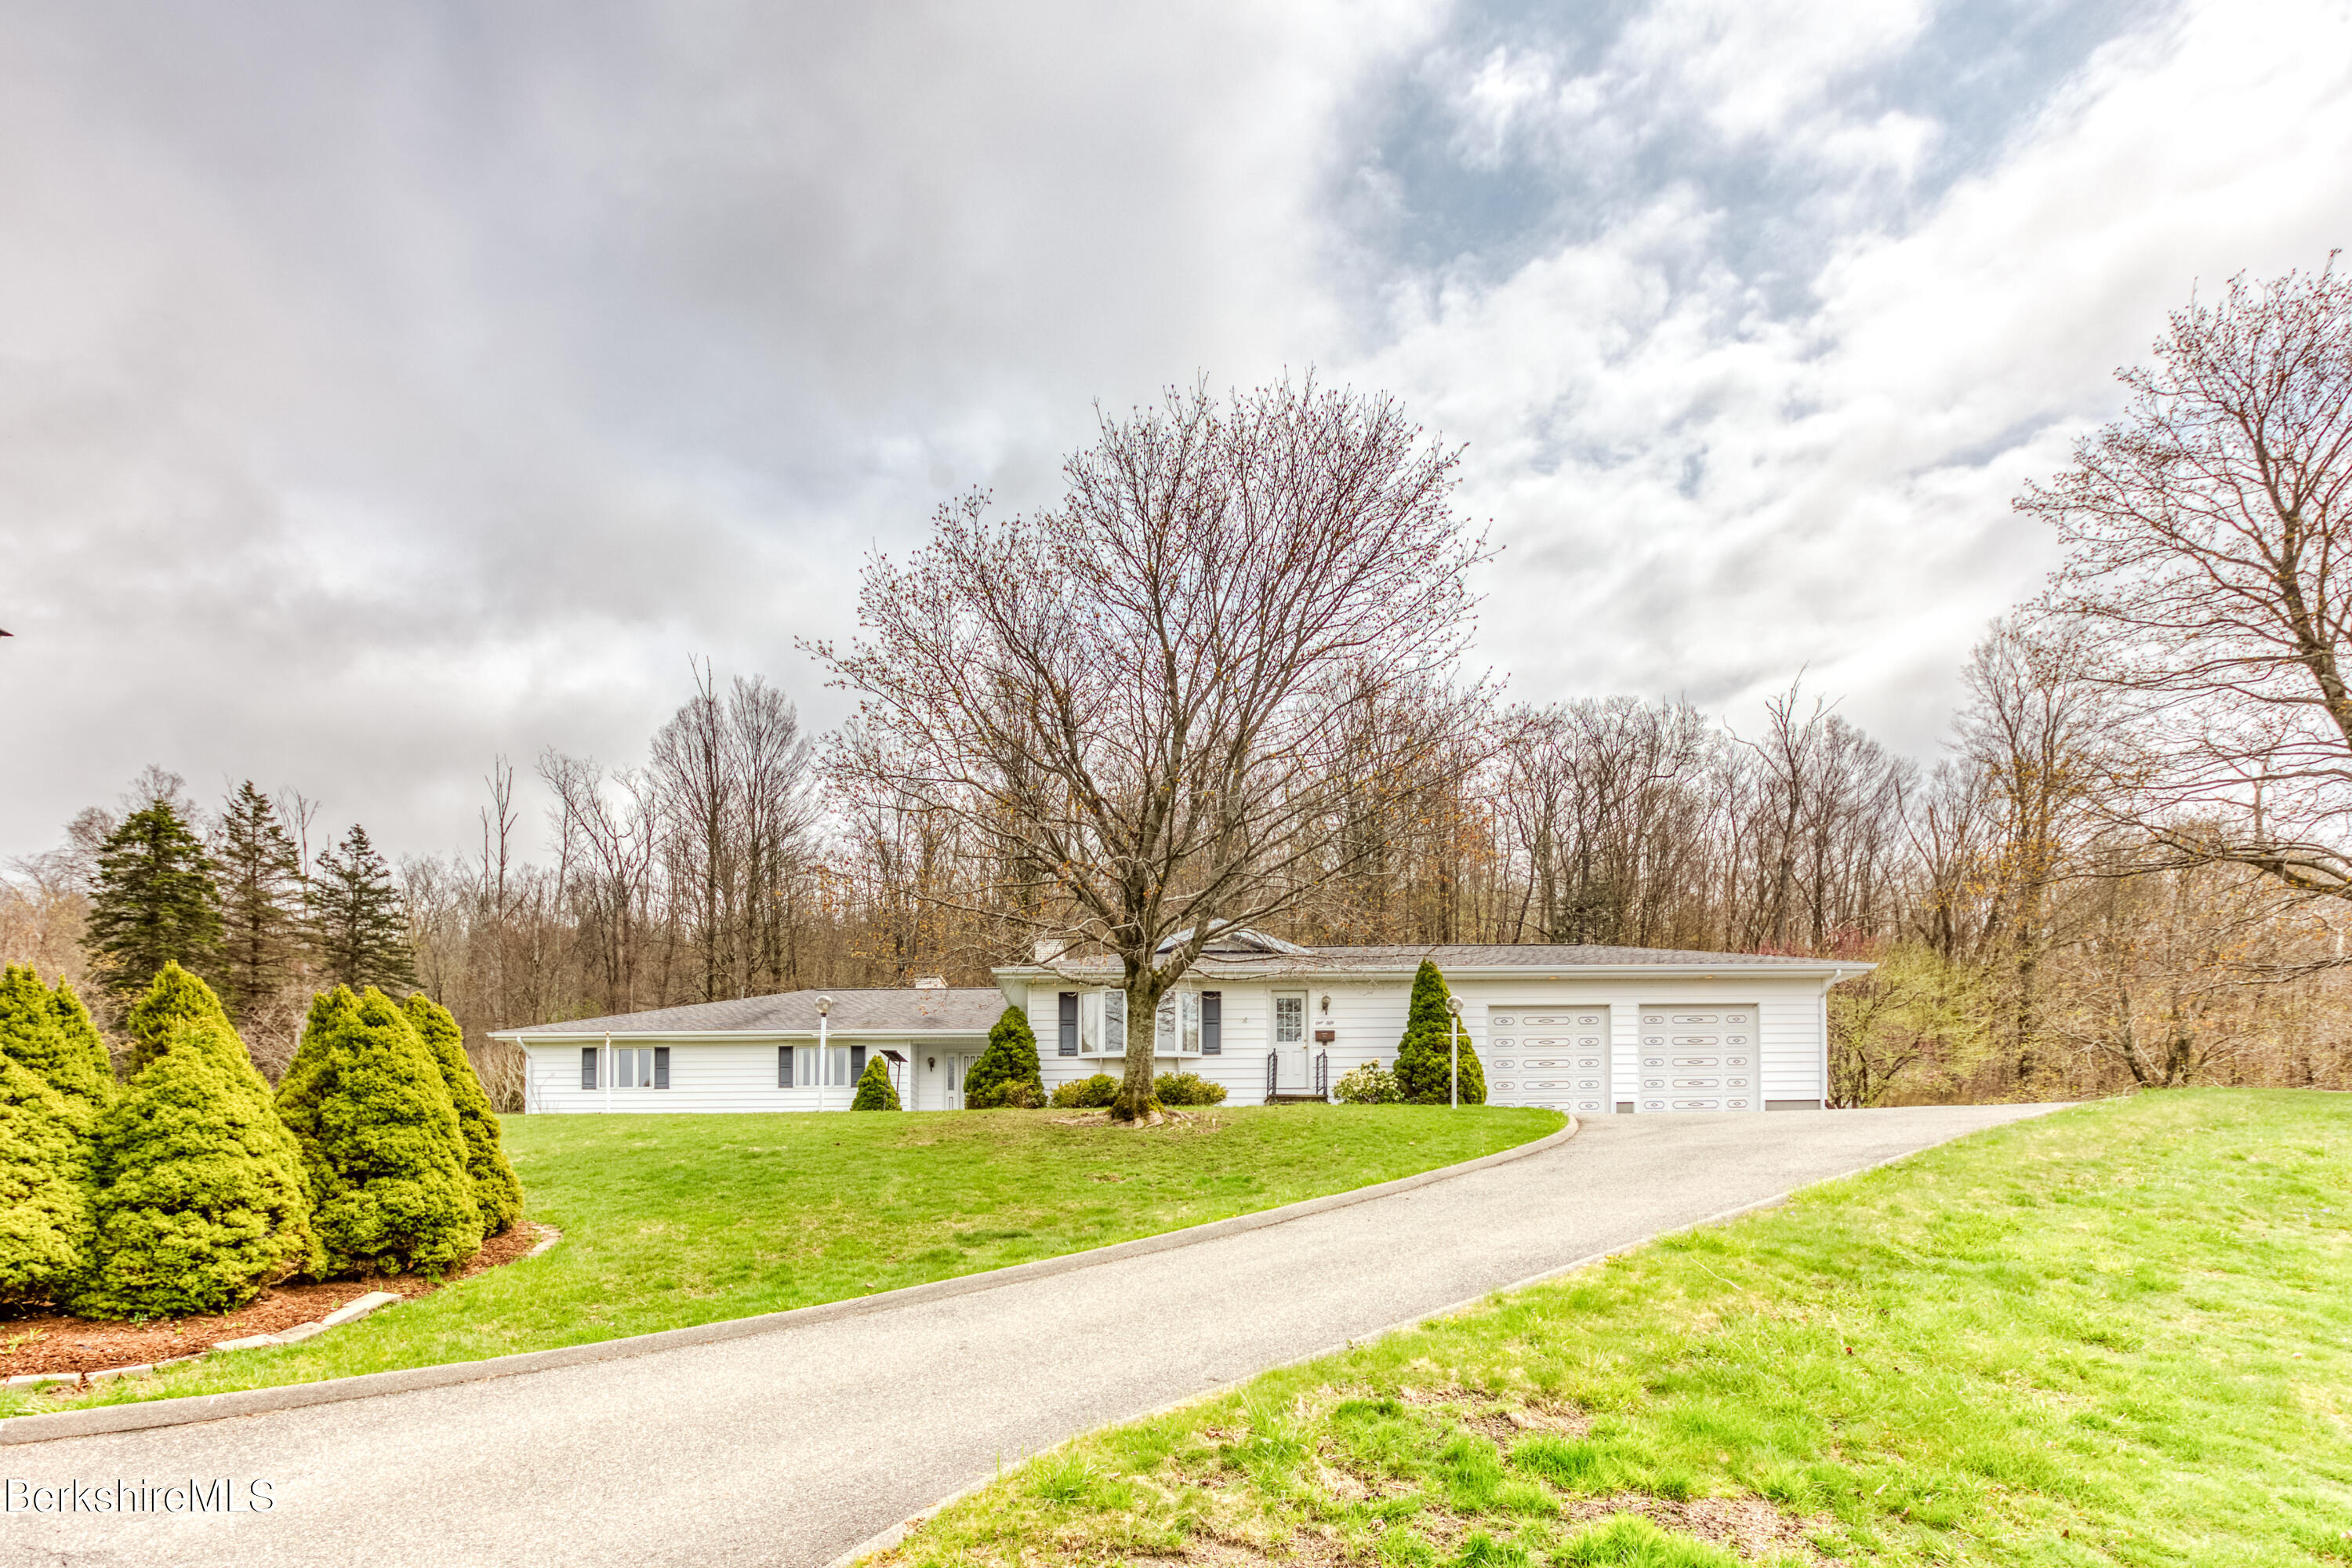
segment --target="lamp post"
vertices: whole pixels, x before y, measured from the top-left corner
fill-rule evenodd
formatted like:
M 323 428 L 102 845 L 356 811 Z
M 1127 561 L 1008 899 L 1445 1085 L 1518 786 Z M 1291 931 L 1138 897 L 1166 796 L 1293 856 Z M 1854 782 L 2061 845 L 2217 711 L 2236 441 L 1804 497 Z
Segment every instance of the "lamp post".
M 832 1000 L 828 994 L 820 994 L 815 1002 L 820 1018 L 820 1037 L 818 1065 L 818 1110 L 826 1109 L 825 1100 L 830 1074 L 829 1042 L 829 1015 Z
M 1449 994 L 1445 1005 L 1449 1018 L 1450 1095 L 1450 1108 L 1459 1109 L 1459 1047 L 1461 1003 L 1459 997 Z

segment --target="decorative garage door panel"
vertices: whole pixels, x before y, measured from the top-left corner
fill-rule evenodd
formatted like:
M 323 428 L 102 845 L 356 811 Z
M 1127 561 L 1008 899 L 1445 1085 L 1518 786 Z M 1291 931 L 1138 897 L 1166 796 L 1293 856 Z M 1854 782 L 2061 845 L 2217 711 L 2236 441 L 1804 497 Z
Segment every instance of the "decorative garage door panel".
M 1638 1111 L 1645 1113 L 1756 1110 L 1761 1109 L 1758 1012 L 1753 1006 L 1643 1006 L 1640 1012 Z
M 1611 1111 L 1609 1009 L 1605 1006 L 1564 1007 L 1499 1005 L 1489 1007 L 1486 1074 L 1491 1104 L 1538 1106 L 1584 1114 L 1600 1114 Z

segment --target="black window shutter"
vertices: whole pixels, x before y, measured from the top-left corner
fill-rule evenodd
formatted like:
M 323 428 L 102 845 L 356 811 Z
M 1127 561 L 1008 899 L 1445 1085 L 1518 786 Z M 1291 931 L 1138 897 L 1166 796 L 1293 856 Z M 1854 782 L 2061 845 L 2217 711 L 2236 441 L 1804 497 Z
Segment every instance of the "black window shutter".
M 1079 1054 L 1079 994 L 1073 992 L 1063 992 L 1058 994 L 1057 1022 L 1058 1026 L 1057 1051 L 1060 1056 L 1074 1057 Z
M 1203 1056 L 1220 1055 L 1222 1051 L 1222 992 L 1204 990 L 1201 994 L 1201 1051 Z
M 781 1089 L 793 1088 L 793 1047 L 789 1046 L 779 1046 L 778 1050 L 777 1086 Z
M 670 1047 L 655 1047 L 654 1051 L 654 1089 L 666 1089 L 669 1088 Z
M 581 1058 L 581 1089 L 591 1090 L 597 1089 L 597 1066 L 598 1047 L 582 1047 Z

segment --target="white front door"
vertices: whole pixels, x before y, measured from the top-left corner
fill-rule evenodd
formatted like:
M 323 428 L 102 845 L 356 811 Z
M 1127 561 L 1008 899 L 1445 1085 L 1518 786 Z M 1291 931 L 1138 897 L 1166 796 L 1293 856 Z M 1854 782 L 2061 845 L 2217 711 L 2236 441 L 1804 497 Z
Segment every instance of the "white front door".
M 1274 995 L 1274 1047 L 1277 1056 L 1276 1089 L 1283 1092 L 1301 1092 L 1312 1090 L 1309 1051 L 1307 1040 L 1307 994 L 1303 993 L 1278 993 Z
M 963 1054 L 947 1054 L 944 1058 L 946 1073 L 945 1109 L 952 1110 L 965 1110 L 964 1092 L 965 1077 L 977 1056 Z
M 1640 1111 L 1645 1113 L 1687 1111 L 1748 1111 L 1761 1109 L 1756 1009 L 1749 1006 L 1645 1006 L 1640 1011 Z
M 1570 1007 L 1495 1004 L 1488 1008 L 1489 1102 L 1504 1105 L 1540 1106 L 1585 1115 L 1604 1114 L 1612 1110 L 1609 1090 L 1610 1030 L 1606 1006 Z

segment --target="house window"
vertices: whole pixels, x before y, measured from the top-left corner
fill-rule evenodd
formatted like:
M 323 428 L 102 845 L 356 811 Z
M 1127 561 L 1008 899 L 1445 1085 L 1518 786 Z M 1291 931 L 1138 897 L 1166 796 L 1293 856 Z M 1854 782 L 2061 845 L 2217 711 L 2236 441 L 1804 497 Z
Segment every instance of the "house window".
M 599 1048 L 595 1047 L 582 1047 L 581 1056 L 581 1089 L 593 1091 L 599 1087 Z
M 1080 1054 L 1097 1056 L 1124 1056 L 1127 1045 L 1127 998 L 1123 990 L 1088 992 L 1080 996 Z
M 1304 994 L 1276 994 L 1274 1000 L 1274 1035 L 1276 1047 L 1302 1045 L 1305 1038 L 1307 999 Z
M 828 1081 L 834 1088 L 853 1085 L 864 1070 L 866 1064 L 867 1047 L 861 1045 L 846 1047 L 831 1047 L 831 1070 Z
M 1186 990 L 1168 993 L 1161 999 L 1155 1018 L 1154 1048 L 1156 1056 L 1199 1055 L 1201 1048 L 1201 994 Z
M 1079 1054 L 1079 994 L 1074 991 L 1058 993 L 1057 1012 L 1057 1055 L 1073 1058 Z
M 781 1089 L 791 1089 L 795 1087 L 795 1047 L 789 1046 L 779 1046 L 777 1086 Z
M 615 1089 L 667 1089 L 669 1085 L 669 1047 L 614 1047 L 607 1051 L 608 1087 Z M 593 1088 L 594 1068 L 586 1058 L 593 1051 L 583 1053 L 583 1088 Z
M 1222 1050 L 1222 992 L 1211 990 L 1200 993 L 1200 1052 L 1204 1056 L 1220 1055 Z

